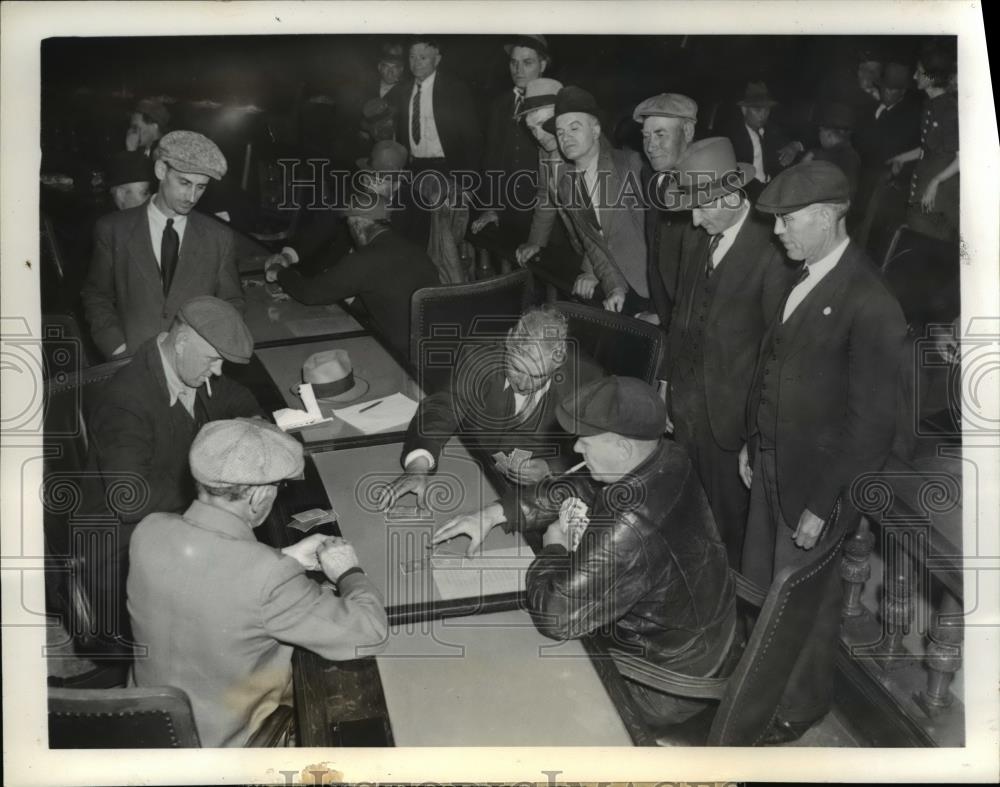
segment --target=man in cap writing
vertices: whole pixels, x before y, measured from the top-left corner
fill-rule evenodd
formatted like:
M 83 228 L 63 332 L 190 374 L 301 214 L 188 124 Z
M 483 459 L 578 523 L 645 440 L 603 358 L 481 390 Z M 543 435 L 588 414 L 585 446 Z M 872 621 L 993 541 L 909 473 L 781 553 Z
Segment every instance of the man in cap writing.
M 227 169 L 226 160 L 217 146 L 205 136 L 191 131 L 172 131 L 163 137 L 155 152 L 154 174 L 159 183 L 156 194 L 145 204 L 100 218 L 94 230 L 94 254 L 81 296 L 93 339 L 107 359 L 132 354 L 146 341 L 169 327 L 182 304 L 197 295 L 213 295 L 228 301 L 241 310 L 245 305 L 236 264 L 234 233 L 220 222 L 193 212 L 210 179 L 221 180 Z
M 307 648 L 330 660 L 348 660 L 376 653 L 387 642 L 387 618 L 380 594 L 360 567 L 353 547 L 343 539 L 315 534 L 281 551 L 257 542 L 252 531 L 267 518 L 283 480 L 302 476 L 304 464 L 302 447 L 297 441 L 263 421 L 227 420 L 204 425 L 190 448 L 190 467 L 197 486 L 197 498 L 180 514 L 154 513 L 142 520 L 132 538 L 128 584 L 128 607 L 137 640 L 146 646 L 148 655 L 134 663 L 135 686 L 172 686 L 185 691 L 191 702 L 202 747 L 242 746 L 278 706 L 292 704 L 292 651 L 295 646 Z M 305 570 L 321 570 L 338 591 L 323 587 L 305 575 Z

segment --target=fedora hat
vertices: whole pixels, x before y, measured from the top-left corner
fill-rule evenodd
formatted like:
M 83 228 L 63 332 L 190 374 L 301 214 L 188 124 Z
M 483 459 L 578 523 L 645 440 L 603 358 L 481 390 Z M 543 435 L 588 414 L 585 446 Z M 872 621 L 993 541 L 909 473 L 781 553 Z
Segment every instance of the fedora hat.
M 754 178 L 755 170 L 751 164 L 737 162 L 731 141 L 724 137 L 713 137 L 693 142 L 677 162 L 675 184 L 666 192 L 665 201 L 667 210 L 675 211 L 690 210 L 744 188 Z
M 600 120 L 600 111 L 595 99 L 590 93 L 578 87 L 572 86 L 562 87 L 556 96 L 555 103 L 555 111 L 553 116 L 543 124 L 542 128 L 551 134 L 555 134 L 555 121 L 558 116 L 570 113 L 587 113 Z
M 842 103 L 830 103 L 822 106 L 818 115 L 816 123 L 819 127 L 824 128 L 848 130 L 852 130 L 855 126 L 854 113 L 850 106 Z
M 386 42 L 381 45 L 379 62 L 392 63 L 404 66 L 405 62 L 404 53 L 402 44 L 397 42 Z
M 779 103 L 771 97 L 767 85 L 763 82 L 749 82 L 746 87 L 743 98 L 737 102 L 740 107 L 772 107 Z
M 547 41 L 544 35 L 528 34 L 519 34 L 512 37 L 503 47 L 505 52 L 509 56 L 513 48 L 518 46 L 527 47 L 535 50 L 541 56 L 545 58 L 549 58 L 549 51 Z
M 334 349 L 315 353 L 308 357 L 302 369 L 302 381 L 311 385 L 316 398 L 326 402 L 345 403 L 353 401 L 365 395 L 369 389 L 369 382 L 354 375 L 349 354 L 346 350 Z M 292 387 L 292 393 L 298 394 L 298 384 Z
M 517 114 L 518 119 L 537 109 L 548 106 L 554 106 L 557 95 L 563 87 L 562 83 L 554 79 L 539 77 L 527 83 L 520 111 Z

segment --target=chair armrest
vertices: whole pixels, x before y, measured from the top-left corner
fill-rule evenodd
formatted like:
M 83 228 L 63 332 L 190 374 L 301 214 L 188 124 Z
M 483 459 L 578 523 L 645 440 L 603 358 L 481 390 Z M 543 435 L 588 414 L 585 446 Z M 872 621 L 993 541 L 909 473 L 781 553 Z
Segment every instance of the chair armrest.
M 642 658 L 613 649 L 609 652 L 620 674 L 630 680 L 658 691 L 684 697 L 704 699 L 720 699 L 728 682 L 728 678 L 697 677 L 675 672 Z
M 736 593 L 738 597 L 750 603 L 759 608 L 763 606 L 767 594 L 766 590 L 737 572 L 733 571 L 732 574 L 736 587 Z
M 256 732 L 252 735 L 246 745 L 249 748 L 277 747 L 285 745 L 284 741 L 294 729 L 295 717 L 293 707 L 286 705 L 279 705 L 263 722 Z

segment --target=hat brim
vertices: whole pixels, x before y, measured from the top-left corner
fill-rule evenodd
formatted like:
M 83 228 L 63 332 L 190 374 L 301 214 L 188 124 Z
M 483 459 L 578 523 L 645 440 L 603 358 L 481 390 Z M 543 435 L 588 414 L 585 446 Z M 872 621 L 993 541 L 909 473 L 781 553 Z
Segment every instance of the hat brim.
M 180 160 L 170 156 L 160 155 L 158 160 L 162 161 L 175 170 L 184 174 L 197 174 L 207 176 L 217 181 L 221 181 L 226 172 L 194 165 L 190 162 Z
M 556 409 L 556 416 L 560 425 L 566 433 L 581 436 L 591 436 L 604 433 L 608 431 L 607 429 L 599 428 L 582 420 L 577 417 L 566 408 L 564 402 L 558 402 Z
M 355 384 L 349 389 L 343 393 L 332 396 L 320 397 L 316 397 L 318 403 L 347 403 L 363 397 L 370 389 L 368 381 L 355 375 Z M 298 390 L 300 383 L 295 383 L 290 389 L 293 394 L 298 396 Z
M 665 210 L 674 212 L 689 211 L 722 197 L 743 189 L 755 178 L 755 170 L 753 166 L 740 161 L 735 169 L 722 178 L 695 190 L 676 186 L 667 190 L 665 194 Z
M 515 118 L 519 119 L 538 109 L 555 106 L 555 94 L 549 94 L 548 95 L 528 97 L 524 99 L 521 108 L 515 116 Z

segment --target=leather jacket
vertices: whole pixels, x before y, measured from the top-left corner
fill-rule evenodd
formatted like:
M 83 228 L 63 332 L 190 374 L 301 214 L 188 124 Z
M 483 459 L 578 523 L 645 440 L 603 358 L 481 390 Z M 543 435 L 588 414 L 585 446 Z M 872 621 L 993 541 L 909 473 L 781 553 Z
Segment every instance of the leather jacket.
M 626 477 L 606 485 L 597 484 L 588 475 L 550 479 L 528 490 L 514 490 L 502 501 L 507 518 L 505 529 L 539 530 L 557 519 L 561 502 L 571 494 L 589 505 L 589 524 L 577 549 L 570 554 L 562 545 L 547 545 L 527 570 L 527 601 L 535 624 L 541 633 L 561 641 L 597 631 L 611 637 L 616 645 L 675 670 L 726 647 L 731 639 L 735 617 L 734 585 L 730 577 L 726 555 L 703 489 L 683 447 L 664 440 L 647 460 Z

